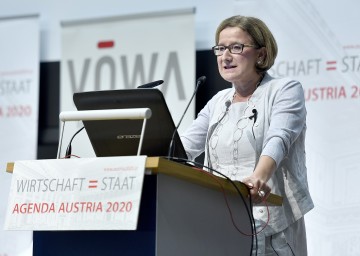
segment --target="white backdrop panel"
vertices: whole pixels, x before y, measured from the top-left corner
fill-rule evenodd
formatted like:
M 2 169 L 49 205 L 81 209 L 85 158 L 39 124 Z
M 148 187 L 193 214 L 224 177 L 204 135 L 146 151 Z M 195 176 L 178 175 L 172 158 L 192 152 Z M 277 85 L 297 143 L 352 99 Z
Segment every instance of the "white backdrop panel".
M 0 255 L 31 255 L 32 237 L 32 232 L 15 232 L 3 231 L 5 215 L 11 179 L 11 174 L 5 173 L 6 163 L 12 161 L 29 159 L 35 159 L 37 152 L 37 135 L 38 123 L 39 79 L 39 16 L 25 16 L 23 17 L 15 17 L 0 19 L 0 33 L 3 37 L 0 41 L 0 139 L 0 167 L 0 224 L 1 228 L 0 235 Z
M 163 92 L 173 118 L 176 125 L 192 94 L 195 86 L 195 49 L 194 26 L 194 9 L 123 16 L 101 19 L 87 20 L 71 22 L 64 22 L 62 28 L 61 91 L 61 111 L 75 109 L 72 96 L 74 92 L 98 90 L 127 89 L 132 89 L 142 84 L 157 80 L 164 80 L 164 84 L 159 87 Z M 82 146 L 76 146 L 74 153 L 83 156 L 95 153 L 85 150 L 91 148 L 90 144 L 85 133 L 81 133 L 76 140 Z M 71 136 L 81 124 L 70 124 L 65 127 L 64 139 L 65 147 Z M 184 119 L 181 127 L 187 127 L 193 119 L 195 110 L 193 103 Z
M 257 16 L 266 22 L 275 35 L 279 48 L 279 55 L 273 69 L 269 72 L 275 76 L 289 76 L 299 80 L 303 84 L 308 112 L 307 121 L 308 126 L 306 144 L 308 174 L 310 190 L 315 203 L 315 209 L 306 216 L 309 255 L 360 255 L 359 214 L 354 214 L 360 212 L 360 198 L 356 190 L 357 182 L 360 178 L 360 164 L 358 160 L 360 155 L 360 139 L 358 135 L 360 128 L 360 116 L 356 110 L 360 108 L 360 35 L 353 30 L 354 21 L 359 21 L 357 11 L 360 6 L 358 2 L 348 0 L 341 3 L 321 0 L 314 1 L 306 0 L 286 1 L 276 0 L 268 1 L 239 2 L 235 8 L 235 13 Z M 336 18 L 346 13 L 346 19 Z M 261 2 L 262 8 L 257 8 Z

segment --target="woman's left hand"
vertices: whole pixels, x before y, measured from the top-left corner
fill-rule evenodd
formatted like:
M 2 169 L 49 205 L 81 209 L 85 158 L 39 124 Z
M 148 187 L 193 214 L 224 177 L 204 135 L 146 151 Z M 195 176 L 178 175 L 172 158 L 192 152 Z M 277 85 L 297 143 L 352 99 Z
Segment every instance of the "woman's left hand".
M 251 176 L 247 177 L 242 182 L 248 186 L 250 190 L 250 196 L 254 203 L 260 203 L 266 200 L 270 194 L 271 190 L 271 187 L 267 185 L 267 181 L 271 178 L 276 168 L 276 163 L 271 157 L 267 156 L 261 156 L 254 171 Z
M 256 204 L 258 204 L 266 200 L 270 194 L 271 190 L 271 188 L 263 181 L 252 175 L 252 176 L 245 178 L 242 182 L 249 188 L 250 194 L 252 201 Z

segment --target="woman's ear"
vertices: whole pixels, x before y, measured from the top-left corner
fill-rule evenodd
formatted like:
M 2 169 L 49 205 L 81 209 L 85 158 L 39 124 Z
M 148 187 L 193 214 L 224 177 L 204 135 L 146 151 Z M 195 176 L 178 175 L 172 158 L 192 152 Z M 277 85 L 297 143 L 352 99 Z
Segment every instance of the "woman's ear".
M 267 52 L 265 47 L 261 47 L 258 52 L 258 57 L 257 61 L 259 65 L 260 64 L 264 63 L 265 60 L 267 55 Z

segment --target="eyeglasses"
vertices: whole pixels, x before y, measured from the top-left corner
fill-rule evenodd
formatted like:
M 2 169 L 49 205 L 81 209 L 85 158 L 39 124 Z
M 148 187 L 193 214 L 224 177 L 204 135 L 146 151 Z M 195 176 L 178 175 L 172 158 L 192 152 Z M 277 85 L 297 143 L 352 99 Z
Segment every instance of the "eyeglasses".
M 233 54 L 239 54 L 243 52 L 244 47 L 252 47 L 258 49 L 259 47 L 255 45 L 245 44 L 237 43 L 227 46 L 221 45 L 217 45 L 213 47 L 212 48 L 216 56 L 222 56 L 226 49 L 227 49 Z

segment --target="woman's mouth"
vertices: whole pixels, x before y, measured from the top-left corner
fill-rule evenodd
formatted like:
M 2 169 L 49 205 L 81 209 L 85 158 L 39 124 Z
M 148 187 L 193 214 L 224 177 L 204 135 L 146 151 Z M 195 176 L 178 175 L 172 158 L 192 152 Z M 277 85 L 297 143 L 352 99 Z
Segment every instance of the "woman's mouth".
M 223 67 L 225 68 L 223 69 L 231 69 L 237 67 L 232 65 L 228 65 Z

